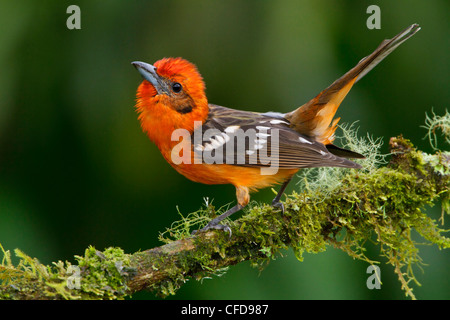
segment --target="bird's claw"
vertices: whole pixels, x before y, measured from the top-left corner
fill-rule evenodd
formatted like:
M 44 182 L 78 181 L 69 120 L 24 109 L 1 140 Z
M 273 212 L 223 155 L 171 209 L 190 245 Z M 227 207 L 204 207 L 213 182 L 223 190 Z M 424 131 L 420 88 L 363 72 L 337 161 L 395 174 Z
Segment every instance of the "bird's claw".
M 231 238 L 232 233 L 231 228 L 225 225 L 219 224 L 208 223 L 204 228 L 198 230 L 194 230 L 191 234 L 192 235 L 198 234 L 199 232 L 203 232 L 207 231 L 211 229 L 223 230 L 228 233 L 230 238 Z
M 273 200 L 275 201 L 272 202 L 272 206 L 281 210 L 284 215 L 285 209 L 284 204 L 278 201 Z

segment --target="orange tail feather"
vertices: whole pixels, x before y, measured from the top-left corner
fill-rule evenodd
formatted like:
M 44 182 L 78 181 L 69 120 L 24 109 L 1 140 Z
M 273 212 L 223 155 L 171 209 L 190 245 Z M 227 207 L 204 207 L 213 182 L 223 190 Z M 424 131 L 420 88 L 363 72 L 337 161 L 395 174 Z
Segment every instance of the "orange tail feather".
M 417 24 L 413 24 L 390 40 L 384 40 L 374 52 L 360 61 L 357 65 L 311 100 L 292 112 L 286 114 L 286 118 L 291 122 L 291 127 L 300 133 L 313 137 L 315 140 L 324 144 L 331 144 L 334 139 L 334 134 L 337 128 L 338 119 L 332 120 L 339 106 L 353 85 L 373 68 L 402 43 L 421 29 Z

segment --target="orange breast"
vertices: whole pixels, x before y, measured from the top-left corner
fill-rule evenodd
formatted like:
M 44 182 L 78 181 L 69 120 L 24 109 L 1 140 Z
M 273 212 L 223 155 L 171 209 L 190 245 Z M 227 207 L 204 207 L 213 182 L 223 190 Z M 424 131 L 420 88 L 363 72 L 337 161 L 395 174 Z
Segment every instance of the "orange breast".
M 180 173 L 191 180 L 206 184 L 232 184 L 235 186 L 245 186 L 254 191 L 258 189 L 266 187 L 282 182 L 296 173 L 299 169 L 280 169 L 276 174 L 270 175 L 261 175 L 261 171 L 260 168 L 236 166 L 235 165 L 219 164 L 184 164 L 176 165 L 172 164 L 173 167 Z

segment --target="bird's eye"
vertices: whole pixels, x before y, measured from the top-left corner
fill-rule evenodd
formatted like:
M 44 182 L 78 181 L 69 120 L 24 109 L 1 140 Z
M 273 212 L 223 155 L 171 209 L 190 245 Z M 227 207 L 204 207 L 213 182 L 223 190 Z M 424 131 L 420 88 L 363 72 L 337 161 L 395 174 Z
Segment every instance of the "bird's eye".
M 177 83 L 173 83 L 172 85 L 172 89 L 175 93 L 179 93 L 182 89 L 182 85 L 181 84 L 176 82 Z

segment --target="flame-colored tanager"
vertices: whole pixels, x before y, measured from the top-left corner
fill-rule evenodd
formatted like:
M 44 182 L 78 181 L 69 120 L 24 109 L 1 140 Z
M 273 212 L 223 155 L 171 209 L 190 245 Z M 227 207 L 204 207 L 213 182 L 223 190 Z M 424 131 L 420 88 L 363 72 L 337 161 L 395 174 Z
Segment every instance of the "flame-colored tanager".
M 231 231 L 228 227 L 220 224 L 223 219 L 246 206 L 250 200 L 249 192 L 282 182 L 282 186 L 271 204 L 285 210 L 279 199 L 293 176 L 300 168 L 325 167 L 360 168 L 360 165 L 346 158 L 365 158 L 358 153 L 340 148 L 332 144 L 338 120 L 333 118 L 339 106 L 353 85 L 403 42 L 420 30 L 419 25 L 413 24 L 392 39 L 383 41 L 375 51 L 363 59 L 353 68 L 310 101 L 293 111 L 285 114 L 275 112 L 259 113 L 231 109 L 209 103 L 205 93 L 205 84 L 195 65 L 181 58 L 163 58 L 152 65 L 141 62 L 132 62 L 144 78 L 137 91 L 137 102 L 136 107 L 143 130 L 159 149 L 165 159 L 173 168 L 186 177 L 196 182 L 207 184 L 232 184 L 236 187 L 237 204 L 226 212 L 212 220 L 201 230 L 207 230 L 213 228 Z M 173 140 L 172 133 L 178 129 L 183 129 L 193 136 L 197 130 L 215 129 L 218 134 L 196 143 L 193 139 Z M 226 147 L 234 138 L 238 128 L 245 131 L 251 129 L 257 132 L 254 144 L 248 141 L 240 148 L 236 145 L 230 150 Z M 261 159 L 265 156 L 276 143 L 278 170 L 273 174 L 262 174 L 261 169 L 268 164 Z M 210 163 L 193 161 L 207 151 L 216 150 L 227 150 L 222 162 Z M 174 147 L 181 143 L 190 153 L 190 161 L 179 162 L 173 160 Z M 240 156 L 241 162 L 232 162 Z M 277 135 L 277 142 L 272 138 Z

